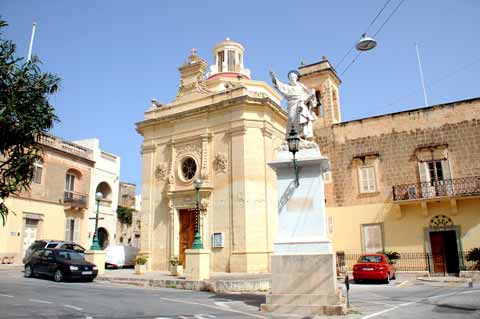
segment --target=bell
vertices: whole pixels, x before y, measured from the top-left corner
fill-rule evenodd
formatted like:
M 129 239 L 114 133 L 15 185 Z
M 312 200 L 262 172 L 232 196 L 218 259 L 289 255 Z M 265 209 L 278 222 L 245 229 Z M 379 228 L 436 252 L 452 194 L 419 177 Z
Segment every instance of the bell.
M 363 34 L 361 38 L 357 43 L 356 45 L 356 49 L 359 51 L 367 51 L 372 49 L 376 47 L 377 43 L 375 39 L 366 36 L 366 34 Z

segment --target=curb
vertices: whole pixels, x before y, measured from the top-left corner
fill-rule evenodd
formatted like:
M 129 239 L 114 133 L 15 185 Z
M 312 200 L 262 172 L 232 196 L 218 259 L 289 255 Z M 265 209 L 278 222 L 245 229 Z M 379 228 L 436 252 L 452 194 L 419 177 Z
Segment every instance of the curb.
M 98 276 L 96 281 L 105 281 L 113 283 L 145 287 L 170 288 L 186 290 L 205 291 L 217 293 L 234 292 L 267 292 L 270 288 L 271 281 L 267 279 L 239 280 L 209 280 L 197 281 L 177 279 L 158 279 L 136 278 L 114 277 L 110 277 Z

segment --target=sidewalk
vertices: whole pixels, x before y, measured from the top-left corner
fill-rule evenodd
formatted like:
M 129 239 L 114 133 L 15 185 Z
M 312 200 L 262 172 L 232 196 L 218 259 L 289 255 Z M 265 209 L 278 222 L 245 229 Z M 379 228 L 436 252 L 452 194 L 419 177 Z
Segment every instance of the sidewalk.
M 149 272 L 143 275 L 136 275 L 132 269 L 107 270 L 105 274 L 97 277 L 97 281 L 108 281 L 113 283 L 128 284 L 132 285 L 182 289 L 189 290 L 209 291 L 218 293 L 229 292 L 265 292 L 269 290 L 271 281 L 271 276 L 269 273 L 259 274 L 230 273 L 211 273 L 210 280 L 198 281 L 190 281 L 181 276 L 172 276 L 169 272 L 161 271 L 155 271 Z
M 22 270 L 24 269 L 24 265 L 22 264 L 0 264 L 0 271 L 17 270 Z

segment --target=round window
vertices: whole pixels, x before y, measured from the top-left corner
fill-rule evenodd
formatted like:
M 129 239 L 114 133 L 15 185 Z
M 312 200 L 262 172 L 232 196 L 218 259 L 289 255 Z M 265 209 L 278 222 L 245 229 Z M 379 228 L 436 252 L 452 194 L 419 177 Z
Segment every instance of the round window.
M 181 168 L 183 176 L 185 180 L 191 180 L 195 176 L 197 169 L 197 165 L 194 159 L 190 157 L 187 157 L 183 162 Z

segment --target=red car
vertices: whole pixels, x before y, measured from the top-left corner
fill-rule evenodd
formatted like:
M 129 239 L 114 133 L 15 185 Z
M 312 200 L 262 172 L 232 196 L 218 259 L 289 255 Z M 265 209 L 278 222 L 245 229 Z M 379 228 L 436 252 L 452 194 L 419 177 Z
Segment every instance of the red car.
M 379 280 L 383 281 L 388 284 L 391 279 L 395 279 L 396 270 L 393 263 L 389 261 L 388 257 L 382 254 L 364 254 L 366 255 L 361 255 L 357 262 L 353 267 L 353 277 L 355 282 L 357 283 L 363 280 Z

